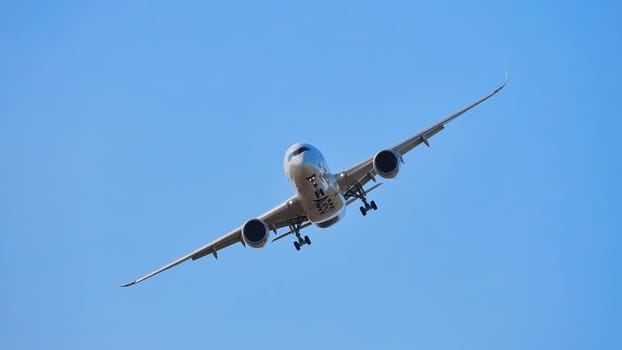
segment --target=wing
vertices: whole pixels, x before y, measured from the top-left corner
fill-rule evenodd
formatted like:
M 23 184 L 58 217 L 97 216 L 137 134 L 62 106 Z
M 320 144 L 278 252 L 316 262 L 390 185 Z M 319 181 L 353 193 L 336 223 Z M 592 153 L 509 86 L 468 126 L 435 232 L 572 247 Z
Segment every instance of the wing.
M 428 139 L 444 129 L 445 125 L 491 97 L 504 88 L 508 80 L 507 72 L 505 81 L 497 88 L 485 96 L 460 110 L 448 116 L 431 126 L 408 138 L 398 143 L 390 148 L 402 156 L 414 148 L 421 144 L 429 145 Z M 375 181 L 375 172 L 373 166 L 373 156 L 338 174 L 337 181 L 347 200 L 350 196 L 348 195 L 354 187 L 363 186 L 371 180 Z
M 191 259 L 196 260 L 210 254 L 217 258 L 217 252 L 222 249 L 239 242 L 245 246 L 241 233 L 242 225 L 208 244 L 158 269 L 127 284 L 121 285 L 121 287 L 127 287 L 133 285 L 184 262 Z M 293 197 L 258 217 L 265 222 L 269 229 L 275 232 L 280 228 L 288 226 L 293 222 L 302 223 L 307 220 L 303 210 L 296 197 Z

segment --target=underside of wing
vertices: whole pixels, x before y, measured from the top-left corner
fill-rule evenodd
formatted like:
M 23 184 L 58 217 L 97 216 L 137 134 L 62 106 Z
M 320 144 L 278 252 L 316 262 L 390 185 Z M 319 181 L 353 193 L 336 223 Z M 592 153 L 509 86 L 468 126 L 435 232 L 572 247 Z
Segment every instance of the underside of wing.
M 504 81 L 501 85 L 491 92 L 478 100 L 448 116 L 431 126 L 418 133 L 395 145 L 391 149 L 403 155 L 409 151 L 422 143 L 429 147 L 429 141 L 427 140 L 445 128 L 444 126 L 476 106 L 480 104 L 496 94 L 506 86 L 508 79 L 507 73 Z
M 261 247 L 268 241 L 269 229 L 276 233 L 279 228 L 290 226 L 293 223 L 304 223 L 307 219 L 296 197 L 292 197 L 264 214 L 255 219 L 250 219 L 247 223 L 204 246 L 160 268 L 129 283 L 120 286 L 125 287 L 131 286 L 182 263 L 188 260 L 196 260 L 210 254 L 218 259 L 218 251 L 229 246 L 239 242 L 244 246 L 249 245 L 253 247 Z M 245 235 L 246 229 L 255 231 Z M 259 237 L 260 232 L 263 236 Z
M 158 269 L 127 284 L 121 285 L 121 287 L 128 287 L 147 279 L 153 276 L 180 264 L 190 259 L 195 260 L 212 253 L 217 259 L 217 251 L 238 242 L 242 241 L 240 229 L 236 229 L 206 245 L 174 261 Z
M 275 231 L 283 227 L 288 227 L 291 223 L 299 221 L 307 221 L 306 215 L 299 202 L 297 197 L 294 196 L 288 200 L 259 217 L 260 220 L 264 221 L 270 230 Z
M 383 154 L 391 158 L 390 152 L 394 154 L 395 159 L 388 159 L 398 163 L 403 161 L 402 156 L 414 148 L 421 144 L 430 145 L 429 139 L 445 128 L 445 125 L 481 103 L 485 101 L 503 89 L 507 83 L 508 78 L 506 73 L 506 79 L 502 84 L 490 93 L 456 112 L 442 119 L 431 126 L 408 138 L 383 151 L 377 153 L 376 156 Z M 337 181 L 342 192 L 347 198 L 347 194 L 361 188 L 370 181 L 375 181 L 378 172 L 374 163 L 375 156 L 373 156 L 337 174 Z M 389 173 L 388 177 L 392 177 L 396 174 Z

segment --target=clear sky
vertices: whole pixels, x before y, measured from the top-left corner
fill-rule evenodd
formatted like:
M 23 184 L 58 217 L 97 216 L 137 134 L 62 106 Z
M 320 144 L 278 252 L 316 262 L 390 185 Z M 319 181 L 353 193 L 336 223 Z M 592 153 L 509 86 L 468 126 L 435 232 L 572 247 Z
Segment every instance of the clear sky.
M 622 336 L 620 140 L 622 9 L 617 1 L 401 1 L 233 1 L 218 3 L 205 1 L 1 1 L 0 14 L 0 349 L 243 349 L 256 348 L 285 349 L 620 349 Z M 511 75 L 507 89 L 454 122 L 431 140 L 432 148 L 417 148 L 406 157 L 401 173 L 371 195 L 381 209 L 364 217 L 352 206 L 344 221 L 329 229 L 308 228 L 313 245 L 297 253 L 288 238 L 259 250 L 236 245 L 204 259 L 186 263 L 131 288 L 116 287 L 185 254 L 276 205 L 293 193 L 281 169 L 284 152 L 290 144 L 306 140 L 321 149 L 335 173 L 401 140 L 489 92 L 503 81 L 505 70 Z

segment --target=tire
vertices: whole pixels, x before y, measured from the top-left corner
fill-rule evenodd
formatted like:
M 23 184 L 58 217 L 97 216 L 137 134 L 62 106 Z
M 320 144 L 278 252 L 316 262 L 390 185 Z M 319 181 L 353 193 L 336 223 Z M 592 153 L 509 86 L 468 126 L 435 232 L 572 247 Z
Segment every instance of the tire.
M 308 236 L 304 236 L 304 240 L 307 245 L 311 245 L 311 241 Z
M 367 210 L 363 207 L 361 205 L 360 210 L 362 215 L 365 216 L 366 216 L 367 212 Z
M 374 210 L 377 210 L 377 206 L 375 202 L 376 201 L 371 201 L 370 206 L 371 204 L 371 208 Z
M 296 241 L 295 240 L 294 245 L 296 250 L 299 251 L 301 247 L 300 248 L 300 244 Z

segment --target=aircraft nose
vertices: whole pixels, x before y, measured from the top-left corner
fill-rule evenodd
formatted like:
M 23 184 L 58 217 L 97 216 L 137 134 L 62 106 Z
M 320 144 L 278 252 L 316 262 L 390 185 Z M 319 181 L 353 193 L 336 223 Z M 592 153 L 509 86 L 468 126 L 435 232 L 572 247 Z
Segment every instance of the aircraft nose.
M 315 172 L 313 166 L 310 165 L 302 161 L 291 164 L 290 172 L 294 177 L 299 178 L 312 176 Z

